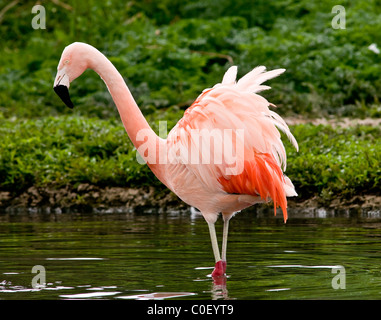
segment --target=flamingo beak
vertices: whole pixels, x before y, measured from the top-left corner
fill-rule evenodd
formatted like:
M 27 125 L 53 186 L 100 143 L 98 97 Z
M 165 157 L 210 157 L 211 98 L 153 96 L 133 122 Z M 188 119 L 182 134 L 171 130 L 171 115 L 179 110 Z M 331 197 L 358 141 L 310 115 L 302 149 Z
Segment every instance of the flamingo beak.
M 69 78 L 65 71 L 65 67 L 60 70 L 57 73 L 54 84 L 54 89 L 55 93 L 59 96 L 66 106 L 72 109 L 74 106 L 70 98 L 69 92 L 69 88 L 70 84 Z

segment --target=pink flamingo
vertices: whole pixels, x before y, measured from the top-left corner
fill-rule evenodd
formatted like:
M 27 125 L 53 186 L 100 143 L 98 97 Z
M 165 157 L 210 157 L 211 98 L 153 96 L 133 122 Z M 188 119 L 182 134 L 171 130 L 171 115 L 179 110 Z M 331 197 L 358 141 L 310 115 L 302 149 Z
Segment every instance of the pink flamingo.
M 212 277 L 224 276 L 226 269 L 226 256 L 229 220 L 237 212 L 256 203 L 272 200 L 274 204 L 274 214 L 277 207 L 281 207 L 285 223 L 287 219 L 287 197 L 297 195 L 291 180 L 282 173 L 286 167 L 286 153 L 278 129 L 285 133 L 297 150 L 298 144 L 283 119 L 269 108 L 272 104 L 256 93 L 271 88 L 261 83 L 284 73 L 284 68 L 266 72 L 266 68 L 262 66 L 257 67 L 236 82 L 237 66 L 230 67 L 224 76 L 222 82 L 210 89 L 206 89 L 185 112 L 183 117 L 169 133 L 167 139 L 159 138 L 146 121 L 119 72 L 103 54 L 90 45 L 76 42 L 65 48 L 62 54 L 54 84 L 54 90 L 68 107 L 73 108 L 68 89 L 70 83 L 89 68 L 97 72 L 104 81 L 116 105 L 125 128 L 134 145 L 158 179 L 186 203 L 198 209 L 208 223 L 215 261 L 215 266 Z M 220 255 L 215 229 L 215 223 L 220 212 L 224 222 L 223 230 L 222 255 Z M 214 145 L 204 139 L 210 139 L 213 130 Z M 218 160 L 218 152 L 222 155 Z M 196 139 L 201 139 L 202 145 Z M 203 161 L 204 157 L 210 161 Z

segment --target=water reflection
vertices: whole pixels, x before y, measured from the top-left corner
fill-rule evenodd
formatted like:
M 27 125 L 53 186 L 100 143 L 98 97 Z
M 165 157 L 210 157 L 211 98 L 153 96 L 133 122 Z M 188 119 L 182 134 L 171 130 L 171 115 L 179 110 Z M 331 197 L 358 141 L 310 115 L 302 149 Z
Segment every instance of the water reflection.
M 227 287 L 227 280 L 228 276 L 227 276 L 223 275 L 225 276 L 215 277 L 213 279 L 213 283 L 211 293 L 212 293 L 211 298 L 213 300 L 218 300 L 220 299 L 227 300 L 229 299 Z
M 149 293 L 132 295 L 124 296 L 119 296 L 116 298 L 123 299 L 144 300 L 161 300 L 171 298 L 181 298 L 196 295 L 196 293 L 184 292 L 156 292 L 152 293 Z
M 63 258 L 46 258 L 46 260 L 48 260 L 55 261 L 53 260 L 60 261 L 88 261 L 101 260 L 105 260 L 105 258 L 89 257 L 67 257 Z
M 78 294 L 60 295 L 61 298 L 68 299 L 83 299 L 100 298 L 112 296 L 121 293 L 117 291 L 115 292 L 105 292 L 101 291 L 99 292 L 80 293 Z
M 207 226 L 202 217 L 188 211 L 153 214 L 134 214 L 130 212 L 98 212 L 90 214 L 72 213 L 47 213 L 41 210 L 23 212 L 19 211 L 0 213 L 0 299 L 232 299 L 321 299 L 379 298 L 381 275 L 379 265 L 380 254 L 379 243 L 381 236 L 381 210 L 357 210 L 305 209 L 290 210 L 288 223 L 284 224 L 280 214 L 274 217 L 271 208 L 260 207 L 250 210 L 245 210 L 232 219 L 229 243 L 227 276 L 216 280 L 210 276 L 214 263 Z M 331 285 L 333 274 L 331 269 L 345 266 L 348 278 L 346 290 L 334 290 Z M 32 289 L 31 280 L 36 275 L 31 272 L 33 265 L 43 265 L 46 269 L 46 286 Z M 217 233 L 221 239 L 222 225 L 221 220 L 217 224 Z
M 118 215 L 118 219 L 131 217 L 132 218 L 148 216 L 153 216 L 162 217 L 166 219 L 177 218 L 185 215 L 192 221 L 200 218 L 199 211 L 193 208 L 178 210 L 170 210 L 164 213 L 160 211 L 148 209 L 139 213 L 135 213 L 124 207 L 101 209 L 94 208 L 92 212 L 85 213 L 77 211 L 53 210 L 49 208 L 40 207 L 42 208 L 9 208 L 5 211 L 0 211 L 0 222 L 8 222 L 12 221 L 23 222 L 57 222 L 68 219 L 73 220 L 87 220 L 92 217 L 107 219 L 107 217 L 113 219 Z M 356 217 L 361 218 L 381 218 L 381 208 L 360 208 L 362 207 L 346 208 L 302 207 L 296 207 L 292 208 L 288 208 L 289 218 L 333 218 L 337 217 L 346 218 Z M 243 211 L 238 215 L 247 214 L 256 218 L 268 218 L 273 216 L 272 206 L 254 206 Z M 282 216 L 278 214 L 275 217 L 282 220 Z M 279 207 L 276 213 L 281 213 Z

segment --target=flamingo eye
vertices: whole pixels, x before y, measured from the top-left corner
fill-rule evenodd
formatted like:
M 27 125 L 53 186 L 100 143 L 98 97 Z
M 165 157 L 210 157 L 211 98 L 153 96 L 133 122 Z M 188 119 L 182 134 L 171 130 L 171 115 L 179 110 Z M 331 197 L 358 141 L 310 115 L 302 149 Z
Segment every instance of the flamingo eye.
M 64 63 L 64 64 L 68 64 L 70 61 L 69 60 L 65 60 Z

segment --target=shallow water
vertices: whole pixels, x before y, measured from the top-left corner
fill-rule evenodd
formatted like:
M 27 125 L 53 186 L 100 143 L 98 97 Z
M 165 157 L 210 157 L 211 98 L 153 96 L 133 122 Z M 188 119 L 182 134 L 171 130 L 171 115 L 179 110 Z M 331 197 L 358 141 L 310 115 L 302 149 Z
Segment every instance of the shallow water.
M 240 213 L 231 220 L 228 247 L 228 264 L 226 285 L 213 280 L 210 275 L 214 263 L 207 225 L 201 216 L 187 212 L 175 212 L 143 214 L 98 212 L 94 214 L 68 213 L 0 213 L 0 299 L 379 299 L 381 295 L 381 210 L 365 211 L 329 211 L 322 209 L 290 210 L 288 223 L 284 224 L 280 215 L 274 217 L 271 210 L 254 208 Z M 222 223 L 220 219 L 217 224 L 217 233 L 221 241 Z M 40 266 L 32 273 L 33 266 Z M 42 277 L 45 270 L 45 282 Z

